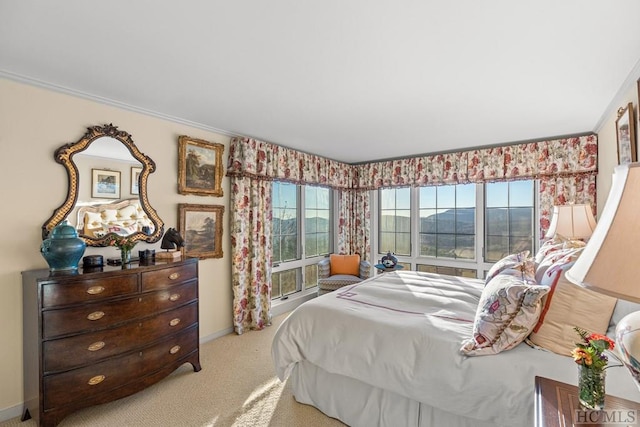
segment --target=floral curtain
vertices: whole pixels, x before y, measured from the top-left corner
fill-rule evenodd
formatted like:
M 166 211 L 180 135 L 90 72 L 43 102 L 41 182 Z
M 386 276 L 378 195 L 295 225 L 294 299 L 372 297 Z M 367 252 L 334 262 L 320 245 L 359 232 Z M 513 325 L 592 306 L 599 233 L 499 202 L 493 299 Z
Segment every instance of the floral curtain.
M 337 190 L 338 194 L 338 214 L 337 229 L 338 240 L 336 243 L 336 253 L 349 254 L 359 253 L 363 259 L 367 259 L 370 252 L 370 190 Z
M 247 327 L 259 329 L 270 323 L 271 209 L 271 180 L 281 180 L 299 184 L 324 185 L 338 191 L 338 240 L 336 250 L 342 253 L 359 253 L 366 259 L 370 252 L 370 191 L 385 187 L 437 185 L 528 179 L 540 179 L 540 228 L 542 234 L 548 229 L 550 212 L 554 204 L 571 203 L 590 203 L 595 212 L 595 182 L 597 171 L 597 135 L 592 135 L 494 147 L 353 165 L 343 163 L 249 138 L 234 138 L 231 142 L 227 171 L 232 183 L 231 206 L 235 332 L 240 333 Z
M 595 174 L 579 174 L 571 176 L 549 176 L 541 178 L 539 187 L 540 221 L 540 236 L 544 236 L 549 228 L 552 211 L 554 205 L 576 204 L 589 204 L 595 217 L 597 213 L 596 196 L 596 178 Z
M 231 183 L 231 204 L 232 208 L 231 229 L 232 283 L 234 296 L 233 303 L 234 329 L 237 334 L 242 334 L 245 329 L 262 329 L 271 323 L 271 268 L 272 250 L 271 227 L 271 182 L 250 177 L 234 176 Z

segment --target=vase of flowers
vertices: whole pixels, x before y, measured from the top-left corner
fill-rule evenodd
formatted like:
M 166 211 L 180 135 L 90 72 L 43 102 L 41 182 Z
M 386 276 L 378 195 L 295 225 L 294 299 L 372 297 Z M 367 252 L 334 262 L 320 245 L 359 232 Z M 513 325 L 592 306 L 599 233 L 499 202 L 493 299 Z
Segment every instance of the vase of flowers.
M 122 268 L 127 268 L 131 261 L 131 252 L 133 248 L 138 242 L 128 237 L 120 236 L 116 235 L 112 235 L 106 238 L 106 242 L 111 246 L 115 246 L 120 250 L 121 258 L 121 262 Z
M 578 386 L 579 402 L 584 409 L 597 410 L 603 410 L 605 401 L 605 388 L 606 370 L 608 363 L 608 357 L 604 354 L 606 350 L 613 350 L 615 343 L 610 338 L 600 334 L 591 334 L 584 330 L 578 327 L 573 328 L 578 333 L 581 338 L 580 342 L 576 343 L 576 347 L 572 352 L 573 360 L 579 365 Z

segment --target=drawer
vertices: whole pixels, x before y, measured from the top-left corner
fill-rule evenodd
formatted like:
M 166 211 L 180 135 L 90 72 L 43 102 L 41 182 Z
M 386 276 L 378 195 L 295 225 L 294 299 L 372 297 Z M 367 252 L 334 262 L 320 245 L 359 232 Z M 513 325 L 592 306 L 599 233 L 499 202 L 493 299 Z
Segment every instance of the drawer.
M 147 348 L 86 367 L 62 373 L 45 376 L 43 380 L 44 392 L 44 410 L 50 410 L 78 400 L 89 399 L 103 393 L 107 393 L 130 382 L 137 382 L 143 377 L 150 374 L 198 349 L 198 329 L 196 325 L 161 342 Z
M 44 308 L 95 301 L 111 297 L 132 294 L 138 292 L 138 276 L 134 274 L 129 274 L 105 278 L 99 278 L 62 283 L 53 282 L 43 284 L 41 289 L 42 295 L 42 305 Z
M 147 271 L 142 273 L 142 291 L 152 290 L 169 287 L 193 279 L 197 279 L 197 264 L 194 263 L 166 268 L 158 270 Z
M 119 327 L 61 339 L 48 341 L 43 344 L 43 369 L 45 373 L 66 370 L 79 366 L 92 364 L 104 359 L 139 348 L 144 347 L 164 337 L 185 329 L 198 322 L 198 303 L 195 301 L 190 304 L 161 314 L 156 316 L 129 323 Z
M 165 311 L 184 305 L 197 298 L 197 282 L 191 282 L 173 288 L 120 300 L 89 304 L 64 309 L 50 310 L 43 312 L 43 338 L 48 339 L 61 336 L 105 329 L 127 322 L 153 315 L 161 311 Z

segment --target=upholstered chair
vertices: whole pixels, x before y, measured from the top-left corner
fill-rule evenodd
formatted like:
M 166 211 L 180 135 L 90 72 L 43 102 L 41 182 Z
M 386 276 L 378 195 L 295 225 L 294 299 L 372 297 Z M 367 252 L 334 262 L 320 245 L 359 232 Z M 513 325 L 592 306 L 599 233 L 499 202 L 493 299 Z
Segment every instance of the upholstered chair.
M 371 265 L 369 261 L 361 260 L 359 254 L 351 255 L 342 255 L 332 254 L 327 258 L 322 259 L 318 264 L 318 296 L 331 292 L 344 286 L 354 284 L 369 278 L 371 273 Z

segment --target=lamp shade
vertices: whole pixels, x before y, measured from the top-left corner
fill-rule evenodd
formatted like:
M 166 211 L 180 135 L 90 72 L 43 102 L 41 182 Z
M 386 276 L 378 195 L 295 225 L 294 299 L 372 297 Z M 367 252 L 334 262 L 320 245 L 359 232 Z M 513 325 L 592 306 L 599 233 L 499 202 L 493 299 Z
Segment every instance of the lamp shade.
M 589 241 L 571 269 L 565 273 L 566 278 L 577 285 L 621 299 L 640 303 L 640 247 L 638 243 L 640 236 L 640 222 L 637 217 L 640 210 L 640 162 L 618 166 L 614 172 L 611 190 L 599 221 Z M 621 319 L 616 326 L 616 347 L 620 359 L 630 372 L 640 391 L 640 312 L 634 312 Z
M 615 297 L 635 302 L 640 302 L 640 221 L 638 217 L 640 210 L 640 163 L 619 165 L 614 172 L 611 190 L 598 223 L 582 253 L 573 266 L 566 274 L 568 280 L 583 287 Z
M 554 206 L 551 222 L 545 238 L 552 238 L 557 234 L 570 239 L 586 239 L 590 237 L 595 229 L 596 222 L 589 204 L 574 204 L 572 205 L 560 205 Z

